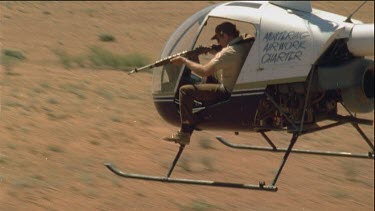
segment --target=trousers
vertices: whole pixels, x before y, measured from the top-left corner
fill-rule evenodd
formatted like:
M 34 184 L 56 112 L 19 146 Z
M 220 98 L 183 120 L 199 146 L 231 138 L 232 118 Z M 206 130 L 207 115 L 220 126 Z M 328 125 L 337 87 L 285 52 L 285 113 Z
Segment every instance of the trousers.
M 180 87 L 179 92 L 179 101 L 181 124 L 181 132 L 193 133 L 195 123 L 193 112 L 194 100 L 200 101 L 204 103 L 215 103 L 228 98 L 230 94 L 225 88 L 222 84 L 206 84 L 190 85 L 191 84 Z

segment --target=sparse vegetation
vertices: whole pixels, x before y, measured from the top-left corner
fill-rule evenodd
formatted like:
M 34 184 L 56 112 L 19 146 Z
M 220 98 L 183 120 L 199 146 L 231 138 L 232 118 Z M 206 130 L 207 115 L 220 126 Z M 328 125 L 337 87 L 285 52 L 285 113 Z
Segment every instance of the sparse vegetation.
M 115 37 L 113 35 L 106 33 L 102 33 L 98 35 L 100 41 L 107 42 L 113 42 L 115 41 Z
M 2 52 L 3 55 L 6 56 L 16 59 L 21 60 L 27 59 L 26 58 L 23 53 L 19 50 L 13 49 L 4 49 Z
M 14 150 L 17 149 L 16 145 L 12 143 L 7 143 L 7 147 L 10 149 Z
M 48 112 L 47 114 L 49 119 L 52 120 L 60 120 L 65 119 L 69 116 L 67 114 L 61 113 L 56 113 Z
M 83 68 L 89 66 L 92 68 L 100 69 L 101 68 L 109 68 L 119 70 L 128 70 L 134 67 L 138 67 L 143 66 L 149 63 L 149 59 L 147 57 L 143 56 L 138 53 L 133 53 L 126 55 L 116 54 L 97 46 L 91 46 L 87 54 L 77 56 L 69 55 L 66 51 L 59 49 L 52 50 L 58 57 L 60 61 L 66 69 L 69 69 L 77 67 L 81 67 Z
M 73 84 L 70 83 L 62 85 L 59 87 L 66 91 L 75 95 L 80 99 L 86 99 L 86 97 L 83 92 L 83 91 L 85 87 L 85 85 L 83 84 Z
M 14 182 L 13 183 L 13 187 L 20 188 L 29 188 L 33 187 L 33 181 L 30 179 L 25 179 L 21 180 L 18 180 Z
M 212 147 L 212 141 L 210 139 L 204 138 L 206 139 L 202 139 L 199 141 L 199 145 L 204 149 L 214 149 L 213 145 Z
M 98 146 L 96 145 L 100 145 L 100 142 L 96 140 L 90 140 L 90 142 L 89 140 L 90 144 Z
M 21 50 L 13 49 L 3 49 L 0 56 L 0 64 L 4 66 L 7 75 L 16 75 L 12 71 L 13 66 L 19 62 L 26 59 L 26 57 L 22 51 Z
M 71 58 L 65 51 L 61 50 L 53 50 L 53 51 L 58 57 L 60 61 L 66 69 L 70 69 L 72 66 L 72 60 Z
M 122 70 L 127 70 L 132 67 L 137 67 L 146 65 L 148 63 L 148 59 L 145 57 L 137 53 L 134 53 L 127 55 L 116 54 L 102 48 L 95 46 L 94 46 L 90 48 L 89 59 L 94 68 L 110 68 Z
M 112 121 L 115 122 L 119 122 L 117 123 L 122 122 L 122 120 L 121 116 L 118 115 L 114 116 L 114 114 L 111 118 Z
M 93 181 L 92 176 L 91 176 L 88 174 L 85 173 L 80 176 L 80 180 L 85 184 L 88 185 L 92 185 L 93 183 Z
M 62 148 L 56 145 L 49 145 L 48 148 L 48 150 L 55 152 L 60 152 L 58 153 L 63 152 L 64 152 Z
M 214 205 L 213 205 L 201 200 L 195 200 L 190 203 L 191 204 L 185 205 L 180 205 L 181 211 L 203 211 L 216 210 L 219 208 Z
M 344 165 L 345 175 L 346 179 L 352 182 L 356 182 L 357 180 L 357 176 L 359 175 L 358 171 L 354 165 Z
M 214 167 L 213 161 L 214 162 L 212 158 L 205 156 L 206 157 L 202 157 L 201 160 L 202 163 L 206 170 L 210 171 L 214 171 L 215 170 Z
M 190 160 L 188 158 L 182 157 L 177 165 L 179 166 L 184 170 L 188 172 L 191 172 L 192 171 L 190 163 Z
M 330 194 L 331 196 L 337 199 L 342 199 L 340 200 L 347 198 L 348 196 L 349 195 L 342 190 L 340 189 L 336 189 L 336 188 L 332 190 L 331 189 Z
M 92 9 L 83 9 L 82 11 L 88 15 L 88 16 L 93 17 L 95 16 L 93 15 L 97 13 L 97 11 L 93 9 Z
M 50 98 L 46 101 L 49 103 L 55 105 L 59 103 L 57 99 L 53 98 Z
M 138 191 L 135 192 L 136 196 L 145 197 L 147 196 L 143 193 Z
M 43 92 L 43 89 L 40 87 L 33 87 L 32 90 L 34 93 L 38 93 L 39 94 Z
M 112 181 L 113 186 L 120 188 L 123 188 L 123 185 L 122 185 L 120 180 L 117 179 L 112 177 L 110 180 Z M 107 178 L 108 180 L 110 179 L 108 178 Z
M 44 177 L 38 174 L 34 175 L 32 175 L 31 178 L 42 181 L 42 180 L 46 179 Z
M 69 55 L 66 51 L 59 49 L 56 49 L 52 50 L 58 57 L 60 61 L 66 69 L 70 69 L 74 67 L 85 67 L 84 60 L 85 62 L 85 56 L 80 56 L 82 55 L 77 56 L 73 56 Z
M 24 106 L 24 105 L 18 102 L 10 100 L 8 100 L 4 102 L 4 106 L 7 107 L 19 107 L 23 108 Z
M 0 154 L 0 164 L 6 164 L 7 160 L 7 157 L 6 159 L 5 155 Z
M 49 88 L 50 88 L 50 84 L 47 82 L 41 82 L 40 85 L 41 87 L 46 89 Z
M 24 127 L 20 127 L 19 130 L 24 133 L 28 133 L 30 130 L 30 128 L 26 127 L 22 126 Z
M 96 93 L 102 97 L 110 101 L 112 101 L 114 98 L 113 94 L 105 89 L 100 87 L 99 86 L 96 90 Z

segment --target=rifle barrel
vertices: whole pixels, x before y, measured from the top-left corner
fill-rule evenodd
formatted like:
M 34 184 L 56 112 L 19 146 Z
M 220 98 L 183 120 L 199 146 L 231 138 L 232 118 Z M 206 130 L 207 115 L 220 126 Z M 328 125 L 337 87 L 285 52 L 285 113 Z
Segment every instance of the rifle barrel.
M 145 69 L 150 69 L 154 67 L 153 65 L 155 64 L 150 64 L 139 68 L 135 68 L 127 74 L 129 74 L 129 75 Z
M 159 60 L 154 63 L 138 68 L 134 68 L 133 70 L 128 73 L 129 75 L 145 69 L 150 69 L 156 67 L 157 67 L 170 63 L 170 60 L 178 56 L 188 56 L 194 54 L 199 54 L 206 53 L 211 50 L 214 49 L 216 50 L 218 46 L 214 45 L 210 46 L 212 47 L 203 47 L 201 46 L 195 49 L 188 51 L 184 51 L 170 56 L 163 59 Z M 221 47 L 220 45 L 219 47 Z

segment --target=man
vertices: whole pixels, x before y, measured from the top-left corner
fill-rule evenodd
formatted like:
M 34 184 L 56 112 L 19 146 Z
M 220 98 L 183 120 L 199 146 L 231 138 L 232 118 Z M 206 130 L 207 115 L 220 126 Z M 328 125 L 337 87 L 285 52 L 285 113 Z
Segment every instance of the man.
M 219 84 L 213 84 L 185 85 L 180 88 L 179 93 L 180 106 L 181 128 L 177 133 L 163 139 L 163 140 L 178 143 L 182 145 L 186 145 L 190 143 L 190 138 L 195 126 L 194 118 L 192 110 L 194 104 L 194 100 L 216 102 L 223 100 L 229 97 L 251 46 L 253 42 L 244 42 L 244 38 L 239 35 L 239 31 L 237 30 L 235 25 L 229 22 L 223 22 L 216 27 L 215 34 L 210 40 L 216 40 L 222 46 L 222 50 L 219 52 L 215 52 L 216 54 L 213 59 L 206 64 L 200 64 L 179 56 L 173 59 L 170 63 L 177 65 L 181 65 L 185 64 L 194 73 L 202 77 L 207 77 L 215 74 Z

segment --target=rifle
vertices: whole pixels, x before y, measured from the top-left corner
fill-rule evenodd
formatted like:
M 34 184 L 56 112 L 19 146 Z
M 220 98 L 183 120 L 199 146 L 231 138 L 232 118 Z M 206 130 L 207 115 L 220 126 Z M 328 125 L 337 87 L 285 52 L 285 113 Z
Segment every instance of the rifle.
M 208 52 L 212 50 L 219 51 L 223 48 L 219 45 L 212 45 L 208 47 L 204 46 L 199 46 L 193 50 L 185 51 L 172 55 L 163 59 L 157 61 L 153 63 L 139 68 L 135 68 L 127 74 L 129 74 L 129 75 L 137 72 L 142 70 L 156 68 L 154 67 L 159 67 L 164 65 L 169 64 L 172 59 L 177 57 L 178 56 L 191 57 L 196 56 L 207 53 Z

